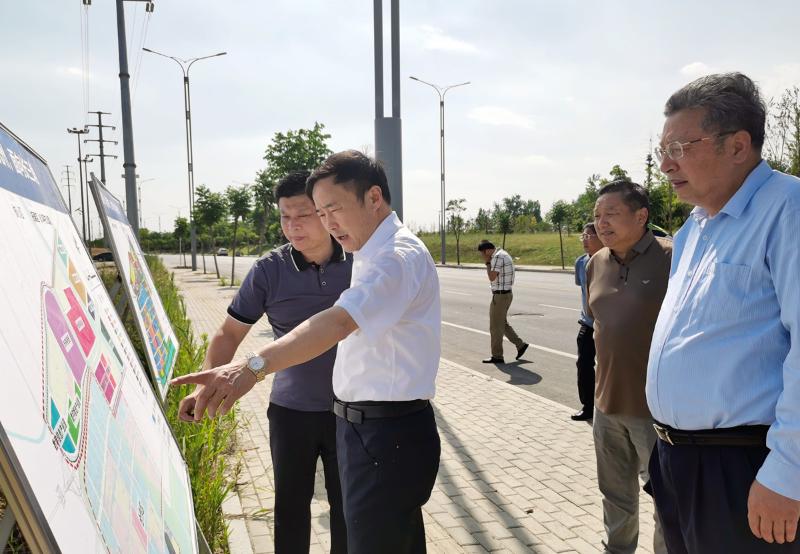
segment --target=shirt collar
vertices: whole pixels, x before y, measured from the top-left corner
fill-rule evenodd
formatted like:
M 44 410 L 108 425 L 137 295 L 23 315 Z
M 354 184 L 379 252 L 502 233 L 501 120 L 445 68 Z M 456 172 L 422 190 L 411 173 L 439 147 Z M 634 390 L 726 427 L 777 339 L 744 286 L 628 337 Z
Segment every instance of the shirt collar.
M 290 255 L 295 268 L 298 272 L 303 271 L 316 264 L 306 261 L 302 253 L 294 248 L 290 244 Z M 346 255 L 341 246 L 332 236 L 331 239 L 333 250 L 331 257 L 325 265 L 332 263 L 342 262 L 346 260 Z
M 359 258 L 370 258 L 375 252 L 401 229 L 403 225 L 397 215 L 393 210 L 378 226 L 366 242 L 358 252 Z
M 747 207 L 750 201 L 755 194 L 767 180 L 771 177 L 773 170 L 765 160 L 762 160 L 750 173 L 736 192 L 723 207 L 720 212 L 738 219 Z M 697 222 L 708 217 L 708 212 L 703 208 L 697 206 L 691 210 L 690 214 Z
M 623 264 L 629 263 L 636 257 L 644 253 L 655 240 L 655 237 L 650 229 L 646 229 L 644 234 L 630 249 L 627 253 L 625 259 L 620 259 L 609 247 L 608 251 L 611 258 L 615 259 L 618 263 Z

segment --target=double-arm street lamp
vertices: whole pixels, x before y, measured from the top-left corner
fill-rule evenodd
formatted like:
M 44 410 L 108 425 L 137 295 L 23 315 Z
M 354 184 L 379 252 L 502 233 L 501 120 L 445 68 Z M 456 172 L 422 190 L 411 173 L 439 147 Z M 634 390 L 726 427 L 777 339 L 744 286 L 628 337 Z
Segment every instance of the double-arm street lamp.
M 197 268 L 197 251 L 196 228 L 193 215 L 194 205 L 193 152 L 192 140 L 191 117 L 190 91 L 189 80 L 189 70 L 194 63 L 201 60 L 226 55 L 226 52 L 221 52 L 211 55 L 195 58 L 185 59 L 181 59 L 158 52 L 148 48 L 143 48 L 144 51 L 168 58 L 176 62 L 181 68 L 183 75 L 185 114 L 186 141 L 187 149 L 187 159 L 189 194 L 189 215 L 192 269 L 194 272 Z
M 453 88 L 470 84 L 470 82 L 466 82 L 442 87 L 436 85 L 422 80 L 414 76 L 410 76 L 411 79 L 431 87 L 436 91 L 439 97 L 440 115 L 440 163 L 441 197 L 440 228 L 441 250 L 441 263 L 445 265 L 446 261 L 445 228 L 446 218 L 445 193 L 445 148 L 444 119 L 444 99 L 447 91 Z

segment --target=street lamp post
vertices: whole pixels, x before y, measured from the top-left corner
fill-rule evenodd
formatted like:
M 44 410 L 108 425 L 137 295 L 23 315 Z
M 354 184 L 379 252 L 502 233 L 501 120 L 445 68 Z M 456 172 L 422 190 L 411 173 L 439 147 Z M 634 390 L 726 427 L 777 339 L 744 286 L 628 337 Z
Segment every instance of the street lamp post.
M 436 91 L 439 97 L 440 115 L 440 170 L 441 192 L 441 208 L 439 220 L 440 226 L 441 254 L 441 263 L 446 265 L 445 222 L 446 217 L 445 194 L 445 153 L 444 114 L 444 99 L 447 91 L 453 88 L 470 84 L 470 82 L 466 82 L 442 87 L 436 85 L 422 80 L 414 76 L 410 76 L 411 79 L 431 87 Z
M 143 48 L 144 51 L 158 55 L 173 60 L 180 66 L 183 74 L 185 112 L 185 121 L 187 152 L 188 184 L 189 186 L 189 215 L 191 248 L 192 270 L 196 272 L 197 266 L 197 251 L 196 228 L 193 215 L 194 207 L 193 151 L 192 142 L 191 115 L 190 98 L 189 71 L 191 67 L 196 61 L 226 55 L 226 52 L 221 52 L 211 55 L 195 58 L 185 59 L 181 59 L 158 52 L 148 48 Z

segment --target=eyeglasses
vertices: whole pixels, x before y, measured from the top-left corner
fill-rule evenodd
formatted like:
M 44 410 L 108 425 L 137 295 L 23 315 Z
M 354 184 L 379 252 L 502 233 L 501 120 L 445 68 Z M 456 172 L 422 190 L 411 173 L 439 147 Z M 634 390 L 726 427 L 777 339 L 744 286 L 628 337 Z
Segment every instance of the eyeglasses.
M 588 233 L 584 233 L 579 236 L 579 240 L 583 241 L 584 240 L 589 240 L 593 237 L 595 237 L 596 239 L 597 235 L 595 234 Z
M 673 160 L 681 159 L 685 153 L 684 147 L 704 141 L 722 137 L 737 132 L 735 131 L 728 131 L 685 142 L 674 141 L 669 143 L 664 147 L 658 146 L 654 149 L 655 156 L 660 164 L 666 157 L 668 157 Z

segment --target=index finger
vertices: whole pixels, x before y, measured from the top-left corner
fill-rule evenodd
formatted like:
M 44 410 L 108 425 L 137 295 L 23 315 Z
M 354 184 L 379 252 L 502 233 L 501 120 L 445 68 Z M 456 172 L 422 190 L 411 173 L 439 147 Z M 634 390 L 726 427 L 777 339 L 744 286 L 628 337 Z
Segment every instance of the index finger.
M 170 386 L 176 386 L 186 384 L 207 385 L 214 374 L 211 370 L 206 370 L 204 371 L 196 372 L 173 378 L 170 382 Z

